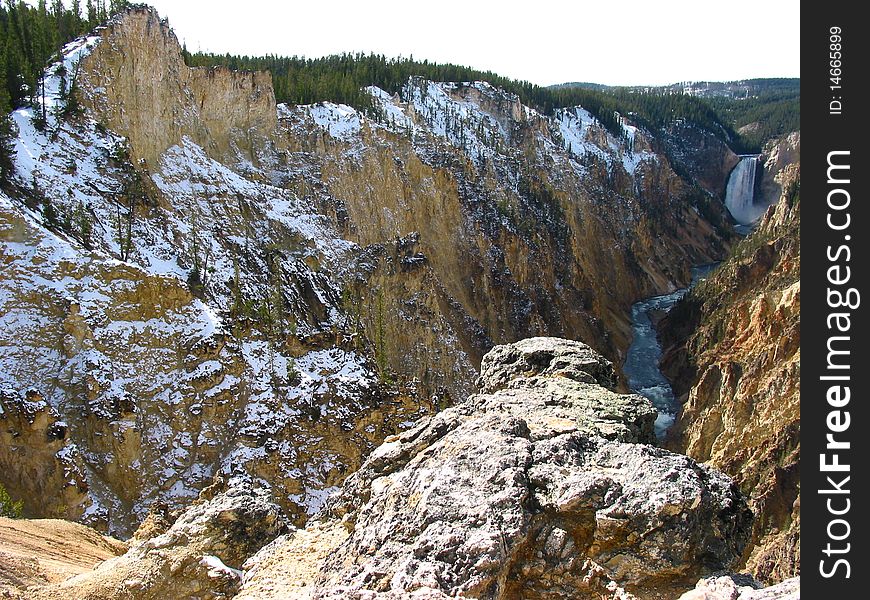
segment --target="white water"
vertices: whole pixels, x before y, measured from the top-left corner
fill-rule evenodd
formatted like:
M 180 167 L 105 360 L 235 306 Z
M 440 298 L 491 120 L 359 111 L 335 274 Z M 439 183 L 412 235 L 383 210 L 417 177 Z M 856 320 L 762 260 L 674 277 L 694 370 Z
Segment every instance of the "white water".
M 669 382 L 659 369 L 662 352 L 650 314 L 655 311 L 667 312 L 684 296 L 688 289 L 684 288 L 669 294 L 652 297 L 636 303 L 632 306 L 632 318 L 633 338 L 629 348 L 623 370 L 633 391 L 651 400 L 659 414 L 655 423 L 655 430 L 657 437 L 662 438 L 675 419 L 679 406 Z M 719 263 L 692 268 L 692 285 L 705 278 Z
M 731 173 L 727 185 L 725 203 L 727 208 L 736 221 L 742 225 L 750 225 L 756 222 L 764 213 L 767 208 L 765 204 L 755 204 L 754 199 L 755 185 L 758 159 L 757 155 L 743 156 Z

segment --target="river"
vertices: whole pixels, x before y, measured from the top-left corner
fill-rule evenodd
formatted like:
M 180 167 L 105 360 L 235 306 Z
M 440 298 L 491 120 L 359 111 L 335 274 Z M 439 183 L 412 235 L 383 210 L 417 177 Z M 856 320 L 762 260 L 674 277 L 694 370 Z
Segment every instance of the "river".
M 655 425 L 656 436 L 661 438 L 674 422 L 679 406 L 669 382 L 659 369 L 662 352 L 651 315 L 656 312 L 668 312 L 686 293 L 689 288 L 683 288 L 669 294 L 654 296 L 638 302 L 632 306 L 632 319 L 633 337 L 623 369 L 632 390 L 650 399 L 659 412 Z M 704 279 L 719 263 L 713 263 L 692 268 L 692 285 Z

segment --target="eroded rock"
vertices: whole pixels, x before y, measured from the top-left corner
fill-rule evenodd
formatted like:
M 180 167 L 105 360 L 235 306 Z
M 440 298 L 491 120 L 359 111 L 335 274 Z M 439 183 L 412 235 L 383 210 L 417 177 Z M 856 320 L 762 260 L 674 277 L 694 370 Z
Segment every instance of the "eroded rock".
M 680 596 L 679 600 L 800 600 L 800 577 L 792 578 L 763 589 L 751 576 L 743 575 L 723 575 L 710 577 L 700 580 L 694 589 Z
M 20 391 L 0 380 L 0 482 L 15 501 L 22 501 L 23 515 L 72 519 L 79 518 L 89 503 L 87 493 L 88 487 L 78 449 L 67 437 L 68 425 L 35 389 Z
M 238 592 L 242 575 L 241 568 L 246 559 L 286 530 L 287 524 L 278 506 L 273 503 L 265 492 L 248 481 L 238 479 L 212 498 L 195 504 L 185 511 L 166 532 L 146 540 L 134 541 L 129 551 L 123 555 L 100 564 L 94 571 L 71 578 L 59 584 L 34 590 L 33 598 L 48 600 L 75 598 L 83 599 L 134 598 L 138 600 L 177 598 L 219 599 L 232 597 Z
M 349 532 L 345 540 L 334 539 L 317 568 L 309 568 L 305 587 L 295 582 L 292 596 L 266 595 L 261 597 L 336 598 L 436 598 L 462 596 L 485 598 L 671 598 L 692 587 L 702 574 L 724 570 L 739 558 L 749 532 L 751 516 L 739 491 L 727 477 L 688 458 L 640 442 L 651 439 L 655 411 L 645 397 L 615 394 L 595 383 L 584 382 L 590 365 L 610 384 L 606 362 L 586 345 L 553 338 L 539 338 L 495 349 L 484 360 L 483 385 L 504 367 L 517 373 L 506 388 L 470 397 L 467 401 L 420 422 L 414 429 L 386 440 L 328 503 L 316 526 L 329 529 L 341 521 Z M 273 561 L 254 570 L 241 595 L 268 579 L 274 584 L 282 561 Z M 301 553 L 313 537 L 293 535 L 274 552 L 290 556 Z M 645 427 L 633 428 L 640 414 Z M 549 360 L 528 360 L 531 356 L 550 356 Z

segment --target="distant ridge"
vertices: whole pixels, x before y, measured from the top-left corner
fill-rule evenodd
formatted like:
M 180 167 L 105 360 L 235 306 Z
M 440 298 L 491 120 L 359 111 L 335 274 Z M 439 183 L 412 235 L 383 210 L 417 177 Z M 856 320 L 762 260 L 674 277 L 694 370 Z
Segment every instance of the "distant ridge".
M 561 89 L 578 88 L 605 91 L 622 90 L 639 92 L 684 93 L 694 96 L 706 98 L 720 97 L 738 99 L 757 97 L 764 95 L 775 95 L 783 97 L 800 97 L 800 78 L 759 78 L 723 82 L 701 81 L 687 81 L 661 86 L 612 86 L 588 82 L 569 82 L 547 86 L 551 89 Z
M 610 89 L 615 86 L 610 86 L 603 84 L 588 82 L 568 82 L 546 86 L 551 89 L 575 88 L 592 89 L 590 90 L 604 91 Z

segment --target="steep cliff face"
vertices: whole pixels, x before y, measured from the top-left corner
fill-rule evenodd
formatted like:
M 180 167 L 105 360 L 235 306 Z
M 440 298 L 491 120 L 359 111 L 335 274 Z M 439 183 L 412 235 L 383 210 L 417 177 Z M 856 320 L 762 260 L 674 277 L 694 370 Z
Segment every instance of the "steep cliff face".
M 129 138 L 133 160 L 144 159 L 149 170 L 157 170 L 163 152 L 188 137 L 215 159 L 230 164 L 244 160 L 258 165 L 264 143 L 273 134 L 276 125 L 275 98 L 270 74 L 266 72 L 238 72 L 223 68 L 207 69 L 188 68 L 184 63 L 178 40 L 167 24 L 152 9 L 138 8 L 110 22 L 100 36 L 100 43 L 81 62 L 82 99 L 97 121 Z
M 770 208 L 756 231 L 735 247 L 734 254 L 715 274 L 699 285 L 665 317 L 660 334 L 665 348 L 663 366 L 684 406 L 672 431 L 671 447 L 723 470 L 736 478 L 756 514 L 752 539 L 742 562 L 759 580 L 778 581 L 799 573 L 800 527 L 799 435 L 800 423 L 800 261 L 799 238 L 800 220 L 799 165 L 793 164 L 781 170 L 783 194 L 778 203 Z M 794 135 L 784 141 L 790 145 Z
M 701 130 L 686 123 L 676 123 L 670 127 L 664 139 L 667 148 L 680 170 L 699 183 L 701 187 L 713 194 L 719 195 L 726 187 L 729 175 L 734 167 L 739 161 L 739 157 L 726 146 L 724 142 L 709 132 Z
M 368 448 L 402 422 L 420 413 L 419 405 L 381 391 L 373 363 L 350 343 L 338 344 L 329 324 L 321 334 L 305 323 L 303 310 L 297 311 L 298 329 L 286 345 L 254 310 L 230 326 L 218 312 L 191 294 L 188 284 L 180 278 L 79 251 L 66 240 L 42 229 L 28 213 L 8 202 L 3 204 L 2 255 L 6 266 L 2 286 L 5 302 L 3 321 L 9 336 L 2 341 L 3 374 L 12 397 L 31 387 L 45 391 L 45 404 L 34 422 L 14 415 L 4 396 L 4 419 L 15 427 L 2 451 L 12 453 L 2 479 L 14 497 L 24 499 L 28 515 L 56 515 L 38 502 L 53 502 L 69 516 L 80 516 L 120 533 L 130 532 L 153 499 L 160 498 L 176 506 L 184 505 L 218 473 L 250 472 L 271 482 L 285 509 L 298 520 L 317 509 L 322 490 L 338 483 L 347 471 L 360 464 Z M 56 490 L 47 496 L 31 494 L 30 485 L 49 485 L 48 469 L 55 469 L 62 490 L 69 479 L 54 457 L 65 447 L 87 475 L 72 488 L 89 491 L 67 499 Z M 293 299 L 294 283 L 312 295 L 309 279 L 288 267 L 286 293 Z M 63 448 L 46 433 L 53 419 L 63 420 Z
M 367 247 L 402 239 L 414 239 L 414 260 L 429 274 L 451 310 L 444 311 L 474 368 L 491 345 L 531 335 L 560 335 L 598 340 L 604 353 L 618 360 L 627 347 L 630 333 L 626 317 L 631 301 L 658 290 L 671 289 L 686 282 L 688 265 L 706 261 L 726 248 L 720 233 L 699 214 L 718 215 L 714 201 L 692 182 L 677 175 L 665 154 L 654 152 L 652 136 L 625 121 L 623 138 L 612 135 L 582 108 L 566 109 L 549 118 L 521 105 L 516 97 L 483 83 L 466 84 L 436 83 L 412 78 L 396 98 L 370 87 L 377 108 L 368 118 L 345 106 L 282 107 L 281 121 L 293 159 L 316 167 L 302 172 L 295 188 L 334 206 L 343 236 Z M 437 354 L 439 342 L 419 337 L 427 354 Z M 390 355 L 398 370 L 405 356 Z
M 686 283 L 689 264 L 715 259 L 727 248 L 727 234 L 714 228 L 715 198 L 674 167 L 654 136 L 624 119 L 620 136 L 611 134 L 580 106 L 545 117 L 489 85 L 436 83 L 411 78 L 398 98 L 370 87 L 376 110 L 366 116 L 336 104 L 276 108 L 268 75 L 187 68 L 174 35 L 151 9 L 133 7 L 92 36 L 64 48 L 66 72 L 77 72 L 82 113 L 62 118 L 52 109 L 45 129 L 34 127 L 32 108 L 14 111 L 16 186 L 0 198 L 0 325 L 0 372 L 15 398 L 34 388 L 68 429 L 63 443 L 77 453 L 84 484 L 52 505 L 28 504 L 30 514 L 63 513 L 128 536 L 156 500 L 181 509 L 216 477 L 251 476 L 270 488 L 287 516 L 300 525 L 384 437 L 408 429 L 416 419 L 468 395 L 482 357 L 494 344 L 540 333 L 594 339 L 608 357 L 618 359 L 628 344 L 630 302 Z M 0 476 L 13 495 L 33 503 L 23 473 L 57 468 L 28 464 Z M 45 83 L 49 108 L 64 102 L 57 66 L 51 66 Z M 52 462 L 60 449 L 48 445 L 32 460 Z M 16 420 L 18 435 L 31 426 Z
M 757 202 L 761 204 L 772 205 L 778 202 L 783 193 L 797 178 L 800 161 L 800 132 L 794 132 L 786 136 L 769 141 L 765 146 L 761 157 L 763 164 L 763 172 L 759 187 Z

